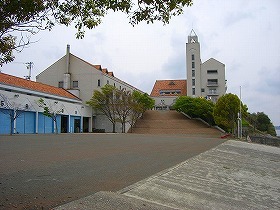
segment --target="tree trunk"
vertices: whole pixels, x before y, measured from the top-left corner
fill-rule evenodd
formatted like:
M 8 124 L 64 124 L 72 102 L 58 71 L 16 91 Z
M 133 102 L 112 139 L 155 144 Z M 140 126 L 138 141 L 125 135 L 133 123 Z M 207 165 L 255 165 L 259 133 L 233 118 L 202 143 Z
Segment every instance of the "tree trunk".
M 111 132 L 115 133 L 115 123 L 111 123 L 113 124 L 113 131 Z

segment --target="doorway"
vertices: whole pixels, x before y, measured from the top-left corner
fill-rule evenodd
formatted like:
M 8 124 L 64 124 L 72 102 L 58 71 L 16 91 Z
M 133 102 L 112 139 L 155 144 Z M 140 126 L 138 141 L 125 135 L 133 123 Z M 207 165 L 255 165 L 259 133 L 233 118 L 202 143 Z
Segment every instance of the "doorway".
M 61 133 L 67 133 L 68 131 L 68 116 L 64 115 L 62 115 L 61 118 Z

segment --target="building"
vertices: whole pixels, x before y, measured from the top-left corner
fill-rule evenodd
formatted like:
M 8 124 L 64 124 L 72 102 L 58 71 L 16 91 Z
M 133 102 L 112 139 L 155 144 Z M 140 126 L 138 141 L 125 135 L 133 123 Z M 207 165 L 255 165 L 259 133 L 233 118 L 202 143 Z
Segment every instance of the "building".
M 156 102 L 155 109 L 167 109 L 171 108 L 175 101 L 178 96 L 202 97 L 212 101 L 216 102 L 218 98 L 225 94 L 226 90 L 225 69 L 225 65 L 213 58 L 209 59 L 203 63 L 201 61 L 200 49 L 200 45 L 197 34 L 192 29 L 187 41 L 186 45 L 186 66 L 187 80 L 157 80 L 154 85 L 154 86 L 150 95 Z
M 59 133 L 68 132 L 80 132 L 84 130 L 89 130 L 89 119 L 91 119 L 91 109 L 83 105 L 81 99 L 69 92 L 61 88 L 51 86 L 2 73 L 0 73 L 0 134 L 9 134 L 12 130 L 12 133 L 54 133 L 56 127 L 54 122 L 51 118 L 46 116 L 43 114 L 44 110 L 38 104 L 38 100 L 42 98 L 49 108 L 55 111 L 59 110 L 59 114 L 57 116 L 57 128 Z
M 200 45 L 197 34 L 192 29 L 187 41 L 186 45 L 186 58 L 187 80 L 187 95 L 194 97 L 203 97 L 216 102 L 218 98 L 225 94 L 226 90 L 225 69 L 225 65 L 213 58 L 211 58 L 206 61 L 202 63 L 201 60 L 200 49 Z
M 94 65 L 70 53 L 70 47 L 71 46 L 67 45 L 66 55 L 65 55 L 49 67 L 36 76 L 36 81 L 53 86 L 65 89 L 74 95 L 82 100 L 83 106 L 87 107 L 86 102 L 90 100 L 93 94 L 94 90 L 101 90 L 101 86 L 102 87 L 107 84 L 112 85 L 119 89 L 123 89 L 127 91 L 132 91 L 136 90 L 142 93 L 143 92 L 129 84 L 115 77 L 113 72 L 109 72 L 108 69 L 104 68 L 100 65 Z M 108 120 L 106 116 L 92 109 L 92 115 L 90 119 L 89 126 L 89 132 L 102 129 L 106 132 L 112 132 L 112 123 Z M 121 132 L 121 124 L 117 122 L 116 129 L 117 132 Z M 129 130 L 129 125 L 125 127 Z
M 186 80 L 156 80 L 154 86 L 150 95 L 155 101 L 155 109 L 170 109 L 175 102 L 178 96 L 185 96 L 186 94 L 186 89 L 187 83 L 186 85 Z

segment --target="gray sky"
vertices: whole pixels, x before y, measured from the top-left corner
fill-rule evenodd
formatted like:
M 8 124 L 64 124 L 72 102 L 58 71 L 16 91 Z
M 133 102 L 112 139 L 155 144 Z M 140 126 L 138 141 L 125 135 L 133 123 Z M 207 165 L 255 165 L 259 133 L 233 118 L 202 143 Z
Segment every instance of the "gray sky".
M 36 42 L 25 49 L 20 53 L 15 53 L 16 58 L 15 62 L 3 66 L 0 70 L 5 73 L 21 77 L 27 75 L 28 71 L 23 63 L 31 61 L 35 64 L 32 73 L 32 81 L 34 77 L 65 54 L 67 44 L 71 44 L 71 53 L 93 64 L 101 64 L 103 68 L 108 68 L 117 77 L 150 94 L 155 81 L 161 79 L 186 79 L 185 48 L 187 37 L 193 27 L 198 36 L 201 47 L 201 58 L 203 62 L 212 57 L 218 60 L 226 65 L 226 78 L 228 82 L 228 93 L 233 93 L 239 95 L 240 86 L 242 86 L 242 100 L 248 107 L 250 112 L 263 112 L 267 114 L 275 125 L 280 125 L 280 12 L 280 0 L 274 0 L 236 0 L 232 1 L 216 0 L 194 0 L 193 6 L 185 9 L 184 14 L 177 17 L 173 17 L 169 25 L 164 26 L 160 23 L 150 24 L 142 23 L 134 27 L 129 24 L 125 14 L 110 12 L 103 20 L 103 24 L 92 30 L 87 30 L 85 38 L 81 40 L 75 39 L 75 27 L 56 26 L 51 32 L 47 31 L 41 32 L 32 38 Z

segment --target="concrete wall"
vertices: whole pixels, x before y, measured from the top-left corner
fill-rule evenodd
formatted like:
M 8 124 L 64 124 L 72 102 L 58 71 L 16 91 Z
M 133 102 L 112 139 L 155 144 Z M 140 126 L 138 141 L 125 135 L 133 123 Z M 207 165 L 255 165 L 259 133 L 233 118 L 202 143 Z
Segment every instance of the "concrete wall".
M 152 97 L 155 101 L 155 109 L 165 108 L 164 107 L 166 104 L 167 108 L 168 110 L 172 104 L 175 103 L 175 102 L 178 97 L 179 96 L 163 96 L 161 97 Z
M 205 92 L 201 95 L 204 97 L 206 96 L 211 97 L 211 100 L 215 102 L 216 102 L 218 98 L 225 94 L 226 89 L 225 86 L 226 86 L 225 81 L 225 65 L 222 63 L 212 58 L 211 58 L 205 62 L 201 65 L 201 80 L 202 80 L 201 84 L 201 88 L 204 88 Z M 217 85 L 213 84 L 215 85 L 208 84 L 208 79 L 217 79 L 218 81 Z M 217 73 L 209 73 L 209 69 L 210 71 L 217 70 Z

